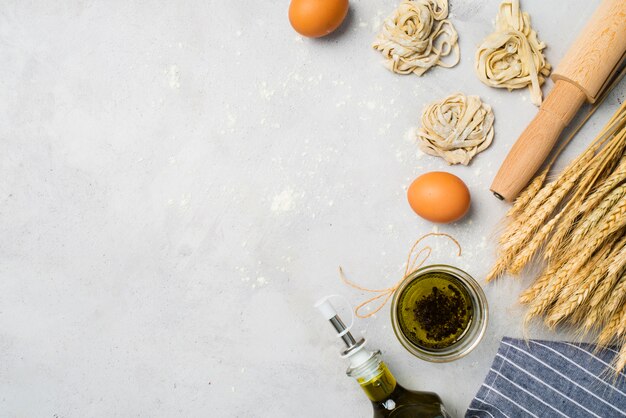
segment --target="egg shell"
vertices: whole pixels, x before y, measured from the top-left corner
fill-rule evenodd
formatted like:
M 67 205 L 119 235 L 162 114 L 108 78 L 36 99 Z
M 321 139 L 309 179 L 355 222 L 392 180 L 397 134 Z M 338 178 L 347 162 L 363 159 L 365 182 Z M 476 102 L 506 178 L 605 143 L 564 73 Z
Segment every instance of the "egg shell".
M 471 200 L 469 190 L 463 181 L 455 175 L 445 172 L 429 172 L 415 179 L 408 189 L 407 194 L 408 200 L 411 207 L 420 217 L 435 223 L 448 223 L 456 221 L 465 216 L 469 209 Z
M 289 19 L 292 26 L 297 32 L 304 36 L 315 38 L 327 35 L 337 29 L 341 24 L 347 15 L 349 7 L 349 0 L 292 0 L 289 7 Z

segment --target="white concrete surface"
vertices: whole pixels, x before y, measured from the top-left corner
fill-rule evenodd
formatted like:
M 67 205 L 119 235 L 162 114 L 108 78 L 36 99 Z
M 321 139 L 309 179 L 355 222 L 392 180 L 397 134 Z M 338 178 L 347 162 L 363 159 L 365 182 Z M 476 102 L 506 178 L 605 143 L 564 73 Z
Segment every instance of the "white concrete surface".
M 536 112 L 527 91 L 507 92 L 482 86 L 473 72 L 475 47 L 492 29 L 499 1 L 451 0 L 451 18 L 460 35 L 461 63 L 453 69 L 434 68 L 423 77 L 393 75 L 381 66 L 381 56 L 369 47 L 380 23 L 397 1 L 352 1 L 349 17 L 339 32 L 322 40 L 301 39 L 287 24 L 287 1 L 67 1 L 57 2 L 8 0 L 0 4 L 0 383 L 0 417 L 367 417 L 371 406 L 355 382 L 347 377 L 332 330 L 310 306 L 318 297 L 341 292 L 356 304 L 367 296 L 340 284 L 336 270 L 341 264 L 352 279 L 371 287 L 387 286 L 398 280 L 411 242 L 434 227 L 413 214 L 405 200 L 405 189 L 414 177 L 429 170 L 447 170 L 463 178 L 471 189 L 474 209 L 463 222 L 438 228 L 457 236 L 465 254 L 457 260 L 445 242 L 439 242 L 431 262 L 450 262 L 482 280 L 492 261 L 496 227 L 507 207 L 491 196 L 487 189 L 508 148 Z M 406 387 L 437 391 L 454 414 L 460 417 L 486 374 L 502 335 L 522 336 L 517 295 L 531 280 L 527 277 L 485 286 L 492 312 L 485 341 L 466 358 L 449 364 L 428 364 L 413 357 L 394 339 L 387 310 L 354 325 L 383 355 L 397 377 Z M 447 167 L 442 160 L 420 154 L 410 135 L 425 104 L 457 91 L 479 95 L 495 109 L 496 135 L 493 145 L 466 167 Z M 547 58 L 556 65 L 598 1 L 577 0 L 565 2 L 522 2 L 542 40 L 548 44 Z M 625 96 L 623 83 L 570 147 L 560 165 L 582 150 Z M 531 336 L 559 337 L 538 329 Z

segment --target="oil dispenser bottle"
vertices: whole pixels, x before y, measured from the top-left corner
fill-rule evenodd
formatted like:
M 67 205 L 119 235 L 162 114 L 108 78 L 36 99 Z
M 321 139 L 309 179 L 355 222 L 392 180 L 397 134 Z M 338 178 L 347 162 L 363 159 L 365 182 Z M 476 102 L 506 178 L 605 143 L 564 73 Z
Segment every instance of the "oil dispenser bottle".
M 351 325 L 347 327 L 338 315 L 329 298 L 325 297 L 314 305 L 320 312 L 332 325 L 337 332 L 337 336 L 342 339 L 346 347 L 341 353 L 341 357 L 349 359 L 350 365 L 346 372 L 348 376 L 355 378 L 373 405 L 373 418 L 450 418 L 444 407 L 440 398 L 436 393 L 407 390 L 398 383 L 382 359 L 380 351 L 371 352 L 365 349 L 365 339 L 356 340 L 350 332 Z

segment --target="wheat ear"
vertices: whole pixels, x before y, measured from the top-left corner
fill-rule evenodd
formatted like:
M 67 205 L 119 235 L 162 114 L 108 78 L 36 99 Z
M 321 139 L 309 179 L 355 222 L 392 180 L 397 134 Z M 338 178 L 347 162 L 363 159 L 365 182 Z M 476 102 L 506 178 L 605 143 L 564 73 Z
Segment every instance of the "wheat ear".
M 593 329 L 599 328 L 606 320 L 606 312 L 609 311 L 605 308 L 615 288 L 620 292 L 620 288 L 626 288 L 626 284 L 623 285 L 619 284 L 626 280 L 619 275 L 617 275 L 603 282 L 596 291 L 588 304 L 585 305 L 586 311 L 581 326 L 580 326 L 583 333 L 589 332 Z
M 561 218 L 563 212 L 560 212 L 547 223 L 533 236 L 531 240 L 514 258 L 511 263 L 509 270 L 512 274 L 519 274 L 522 270 L 534 256 L 538 250 L 544 243 Z
M 610 192 L 618 185 L 626 180 L 626 156 L 623 156 L 616 170 L 596 188 L 594 189 L 592 193 L 584 202 L 579 209 L 579 213 L 587 212 L 592 209 Z
M 626 247 L 622 246 L 614 257 L 607 270 L 607 276 L 603 279 L 586 305 L 586 313 L 582 327 L 583 331 L 588 331 L 597 325 L 597 320 L 603 311 L 602 306 L 606 303 L 613 288 L 620 282 L 622 273 L 626 267 Z
M 587 215 L 583 217 L 567 239 L 567 244 L 562 247 L 560 251 L 567 254 L 572 253 L 568 250 L 574 247 L 580 243 L 599 222 L 605 218 L 607 214 L 626 194 L 626 184 L 617 188 L 601 201 L 597 207 Z
M 626 297 L 626 276 L 624 273 L 620 279 L 611 292 L 611 294 L 607 300 L 603 310 L 606 313 L 611 314 L 617 310 L 621 304 L 625 301 Z
M 554 274 L 562 267 L 563 263 L 559 263 L 561 264 L 551 265 L 536 279 L 532 285 L 520 294 L 519 301 L 522 304 L 529 304 L 538 297 L 538 296 L 550 282 Z
M 533 301 L 530 306 L 530 315 L 532 316 L 544 313 L 556 299 L 558 295 L 562 290 L 571 276 L 577 273 L 582 266 L 605 242 L 610 236 L 620 228 L 622 223 L 626 223 L 626 217 L 623 216 L 626 212 L 626 200 L 615 210 L 611 211 L 608 222 L 604 225 L 602 229 L 593 234 L 588 243 L 581 246 L 580 251 L 576 256 L 569 260 L 559 269 L 545 288 Z M 621 213 L 621 220 L 619 217 Z
M 626 304 L 622 304 L 622 306 L 615 312 L 611 316 L 602 330 L 597 339 L 597 343 L 600 345 L 607 345 L 611 342 L 621 338 L 626 330 L 623 325 L 626 321 Z
M 596 204 L 604 197 L 604 193 L 595 198 L 598 202 L 590 202 L 587 196 L 602 173 L 606 168 L 606 164 L 612 160 L 611 154 L 610 150 L 603 149 L 601 153 L 609 153 L 601 158 L 594 161 L 590 166 L 588 172 L 580 183 L 576 192 L 561 212 L 565 214 L 555 231 L 547 242 L 544 252 L 544 259 L 549 260 L 554 258 L 560 253 L 562 254 L 572 240 L 567 238 L 587 211 L 594 208 Z
M 571 278 L 569 282 L 558 296 L 557 300 L 545 321 L 549 327 L 553 327 L 566 318 L 584 303 L 592 292 L 604 278 L 611 262 L 611 258 L 606 256 L 611 252 L 614 247 L 617 237 L 607 241 L 604 245 L 583 268 L 575 277 Z M 622 238 L 621 243 L 626 242 L 626 238 Z
M 533 179 L 533 180 L 516 199 L 513 205 L 509 210 L 506 215 L 509 218 L 514 218 L 523 211 L 524 211 L 530 202 L 537 194 L 544 184 L 546 179 L 549 172 L 549 167 L 544 169 L 542 173 Z
M 595 251 L 615 233 L 623 228 L 626 224 L 626 196 L 622 196 L 615 204 L 598 222 L 598 226 L 591 236 L 587 237 L 587 241 L 580 241 L 569 247 L 571 250 L 571 254 L 577 254 L 566 263 L 566 271 L 571 274 L 576 272 L 591 256 Z

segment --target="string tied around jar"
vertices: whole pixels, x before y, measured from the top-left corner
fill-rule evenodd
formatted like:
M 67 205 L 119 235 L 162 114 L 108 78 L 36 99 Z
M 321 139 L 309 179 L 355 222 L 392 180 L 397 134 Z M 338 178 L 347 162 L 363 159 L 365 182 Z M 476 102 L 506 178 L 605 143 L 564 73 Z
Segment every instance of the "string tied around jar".
M 411 248 L 408 254 L 403 277 L 390 287 L 382 289 L 372 289 L 361 286 L 351 281 L 346 277 L 342 267 L 339 267 L 339 273 L 341 281 L 345 284 L 353 288 L 370 293 L 377 293 L 377 295 L 370 298 L 361 303 L 354 308 L 354 315 L 362 319 L 368 318 L 374 315 L 383 308 L 403 281 L 410 275 L 420 268 L 428 259 L 432 252 L 432 247 L 425 246 L 417 250 L 419 244 L 425 239 L 431 236 L 445 237 L 452 241 L 458 249 L 457 256 L 462 256 L 462 247 L 457 240 L 448 233 L 431 232 L 424 235 L 417 239 Z M 384 300 L 373 310 L 365 314 L 361 314 L 359 310 L 380 299 Z

